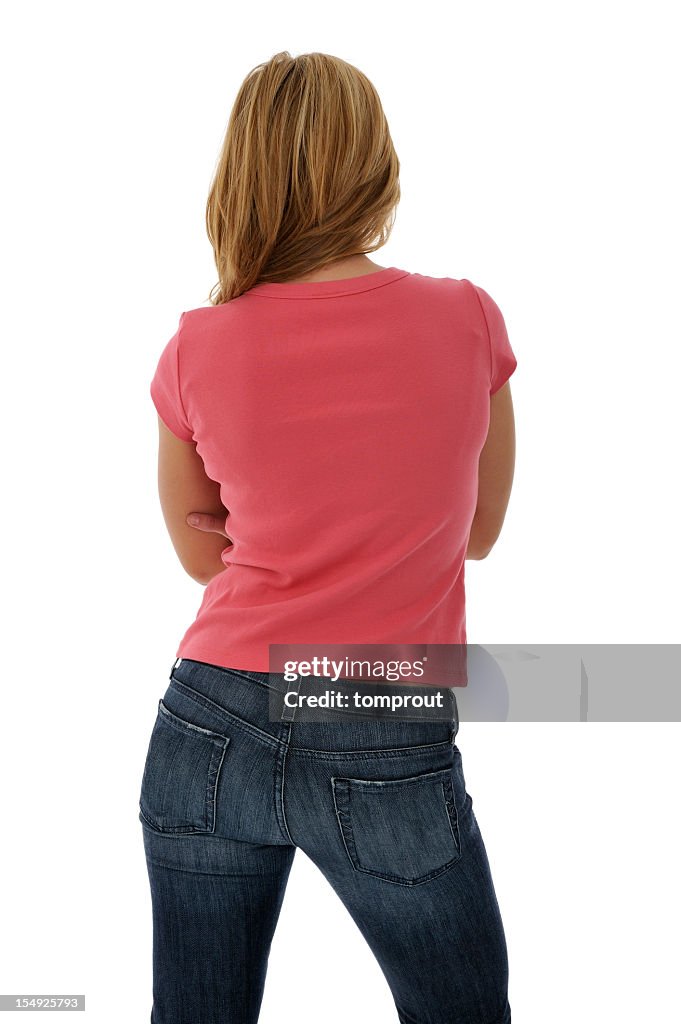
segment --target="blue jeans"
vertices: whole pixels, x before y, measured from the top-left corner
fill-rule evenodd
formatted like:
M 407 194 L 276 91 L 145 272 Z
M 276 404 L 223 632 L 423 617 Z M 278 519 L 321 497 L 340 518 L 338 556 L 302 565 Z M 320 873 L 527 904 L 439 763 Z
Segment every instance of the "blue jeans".
M 296 847 L 304 851 L 322 872 L 349 911 L 382 969 L 402 1024 L 510 1024 L 507 947 L 487 856 L 465 783 L 460 752 L 456 744 L 458 714 L 449 720 L 374 720 L 340 711 L 334 721 L 270 720 L 272 689 L 290 690 L 282 675 L 223 668 L 185 659 L 175 664 L 152 729 L 141 787 L 139 812 L 151 891 L 153 928 L 153 1024 L 254 1024 L 258 1020 L 271 945 Z M 293 992 L 290 1012 L 280 1019 L 294 1021 Z

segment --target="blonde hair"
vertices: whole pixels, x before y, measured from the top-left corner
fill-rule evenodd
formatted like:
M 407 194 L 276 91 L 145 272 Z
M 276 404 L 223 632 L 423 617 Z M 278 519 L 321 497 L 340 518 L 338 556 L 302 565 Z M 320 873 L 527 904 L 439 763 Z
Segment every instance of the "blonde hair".
M 285 50 L 251 70 L 241 85 L 233 107 L 207 201 L 206 226 L 220 280 L 207 297 L 214 306 L 230 301 L 259 282 L 278 282 L 302 276 L 328 262 L 348 256 L 375 251 L 386 243 L 393 226 L 396 207 L 400 199 L 399 164 L 378 94 L 366 75 L 336 56 L 315 52 L 293 57 Z

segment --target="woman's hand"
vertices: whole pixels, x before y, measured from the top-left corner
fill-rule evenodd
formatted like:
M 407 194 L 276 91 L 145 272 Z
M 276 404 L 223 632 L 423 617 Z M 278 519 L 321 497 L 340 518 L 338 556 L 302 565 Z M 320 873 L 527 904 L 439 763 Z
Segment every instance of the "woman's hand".
M 189 526 L 202 531 L 220 534 L 226 538 L 232 543 L 231 539 L 226 532 L 225 525 L 225 520 L 212 514 L 192 512 L 186 517 L 186 521 Z
M 219 484 L 207 476 L 204 464 L 193 443 L 181 439 L 174 435 L 159 417 L 158 485 L 162 511 L 171 540 L 183 568 L 195 580 L 204 586 L 228 567 L 222 557 L 231 547 L 232 542 L 225 532 L 225 526 L 229 511 L 221 501 Z M 199 514 L 198 527 L 188 521 L 196 508 L 208 510 Z M 229 542 L 229 547 L 225 543 L 225 537 Z

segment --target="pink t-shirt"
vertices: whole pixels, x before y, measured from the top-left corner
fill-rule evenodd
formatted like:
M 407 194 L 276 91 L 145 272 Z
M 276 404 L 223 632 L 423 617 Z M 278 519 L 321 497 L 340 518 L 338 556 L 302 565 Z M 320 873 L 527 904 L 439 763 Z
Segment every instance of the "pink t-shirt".
M 226 667 L 269 671 L 269 643 L 465 644 L 464 558 L 477 498 L 477 464 L 489 425 L 489 398 L 517 367 L 501 312 L 489 294 L 466 279 L 436 278 L 391 267 L 359 277 L 325 282 L 260 283 L 228 303 L 185 311 L 161 356 L 150 390 L 155 406 L 166 426 L 180 439 L 195 443 L 209 477 L 220 483 L 222 501 L 229 511 L 225 529 L 233 542 L 222 555 L 226 568 L 207 585 L 198 613 L 179 646 L 177 655 Z

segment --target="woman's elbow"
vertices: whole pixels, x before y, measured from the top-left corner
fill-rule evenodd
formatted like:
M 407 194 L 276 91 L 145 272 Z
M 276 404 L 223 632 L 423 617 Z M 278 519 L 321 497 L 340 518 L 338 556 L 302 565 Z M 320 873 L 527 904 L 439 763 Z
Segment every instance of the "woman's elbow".
M 491 523 L 482 523 L 477 517 L 471 525 L 465 559 L 480 560 L 486 558 L 494 546 L 499 535 L 500 529 L 495 529 Z
M 206 586 L 213 577 L 206 572 L 191 570 L 185 567 L 185 570 L 190 577 L 196 582 L 202 586 Z
M 473 543 L 469 543 L 466 552 L 466 560 L 482 560 L 486 558 L 494 546 L 494 542 L 488 544 L 484 544 L 479 540 L 477 540 Z
M 186 561 L 181 561 L 185 571 L 193 580 L 203 586 L 208 585 L 215 576 L 225 569 L 224 563 L 220 562 L 219 565 L 214 563 L 208 564 L 197 563 Z

